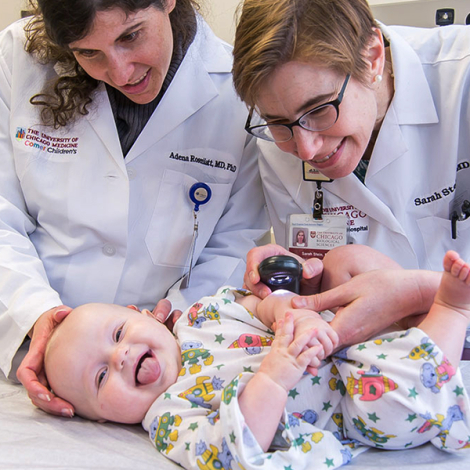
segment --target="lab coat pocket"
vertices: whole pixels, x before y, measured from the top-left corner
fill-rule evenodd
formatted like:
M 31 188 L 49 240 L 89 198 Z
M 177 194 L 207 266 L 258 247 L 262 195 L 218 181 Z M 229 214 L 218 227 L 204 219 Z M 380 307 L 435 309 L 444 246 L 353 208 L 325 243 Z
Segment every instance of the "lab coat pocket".
M 186 174 L 166 169 L 163 176 L 152 218 L 149 225 L 145 240 L 146 245 L 154 264 L 179 268 L 189 268 L 190 252 L 194 231 L 194 206 L 189 197 L 189 191 L 192 185 L 201 181 Z M 198 226 L 198 235 L 194 255 L 194 261 L 196 261 L 213 232 L 214 228 L 222 214 L 230 195 L 231 184 L 208 182 L 212 193 L 211 199 L 204 205 L 200 206 L 197 216 Z
M 428 265 L 422 267 L 424 268 L 438 271 L 442 271 L 443 267 L 442 263 L 444 253 L 448 250 L 454 250 L 458 252 L 462 258 L 469 262 L 470 258 L 470 218 L 457 222 L 457 239 L 452 239 L 451 220 L 435 217 L 427 217 L 418 220 L 417 222 L 423 238 L 425 247 L 427 261 Z

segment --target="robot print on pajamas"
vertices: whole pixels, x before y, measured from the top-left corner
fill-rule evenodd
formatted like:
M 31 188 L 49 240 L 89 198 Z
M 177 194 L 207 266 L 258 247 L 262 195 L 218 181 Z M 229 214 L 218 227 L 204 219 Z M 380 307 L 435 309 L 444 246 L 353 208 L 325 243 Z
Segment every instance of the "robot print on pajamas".
M 203 343 L 199 341 L 196 340 L 192 341 L 187 341 L 183 342 L 181 346 L 182 360 L 182 368 L 179 375 L 184 376 L 186 372 L 186 365 L 190 373 L 191 374 L 196 374 L 200 372 L 202 368 L 200 361 L 205 365 L 208 366 L 212 364 L 214 359 L 209 350 L 203 348 Z
M 196 461 L 200 470 L 218 470 L 222 469 L 227 470 L 231 470 L 232 468 L 231 462 L 233 461 L 233 457 L 224 438 L 222 441 L 222 448 L 221 452 L 217 447 L 212 444 L 207 445 L 207 442 L 200 441 L 196 446 L 196 456 L 201 457 Z
M 438 428 L 440 430 L 439 437 L 441 440 L 442 449 L 446 447 L 446 439 L 450 429 L 454 422 L 463 420 L 464 416 L 459 406 L 458 405 L 454 405 L 448 408 L 446 416 L 440 414 L 436 414 L 434 419 L 432 418 L 430 412 L 420 416 L 427 421 L 418 429 L 418 433 L 424 433 L 430 430 L 433 426 Z
M 192 403 L 201 407 L 211 409 L 210 401 L 216 396 L 215 392 L 221 390 L 224 380 L 214 377 L 205 376 L 203 377 L 197 377 L 195 385 L 183 392 L 181 392 L 178 396 L 186 399 Z
M 441 363 L 441 364 L 434 366 L 430 363 L 426 363 L 422 365 L 421 370 L 421 379 L 422 383 L 434 393 L 439 393 L 444 384 L 450 381 L 453 376 L 455 375 L 456 371 L 455 369 L 445 357 Z
M 429 341 L 429 338 L 425 337 L 421 340 L 421 344 L 413 349 L 406 357 L 415 361 L 422 360 L 426 361 L 421 367 L 421 372 L 420 379 L 424 386 L 428 388 L 434 393 L 439 393 L 444 385 L 451 380 L 456 373 L 456 370 L 444 356 L 439 364 L 436 359 L 437 353 L 434 344 Z
M 430 341 L 428 337 L 423 337 L 420 344 L 414 348 L 410 352 L 406 357 L 413 360 L 422 360 L 429 361 L 433 359 L 438 355 L 437 351 L 435 351 L 435 347 L 434 343 Z
M 386 435 L 383 431 L 376 429 L 378 428 L 372 427 L 368 428 L 365 423 L 364 419 L 359 416 L 357 418 L 353 418 L 354 427 L 367 439 L 374 443 L 376 447 L 380 447 L 391 439 L 397 437 L 396 435 Z
M 210 304 L 206 307 L 200 303 L 194 303 L 190 308 L 187 315 L 188 321 L 188 325 L 195 328 L 201 328 L 202 323 L 208 320 L 216 320 L 220 323 L 219 307 L 218 304 Z
M 176 442 L 178 438 L 178 431 L 172 426 L 178 427 L 181 423 L 181 417 L 177 415 L 172 415 L 168 412 L 159 417 L 155 418 L 150 427 L 150 436 L 158 450 L 167 454 L 174 446 L 171 442 Z M 170 439 L 171 443 L 166 442 Z
M 255 335 L 248 333 L 244 333 L 239 336 L 237 340 L 232 343 L 228 348 L 244 348 L 245 352 L 250 355 L 255 354 L 259 354 L 265 346 L 271 346 L 273 338 L 265 336 Z

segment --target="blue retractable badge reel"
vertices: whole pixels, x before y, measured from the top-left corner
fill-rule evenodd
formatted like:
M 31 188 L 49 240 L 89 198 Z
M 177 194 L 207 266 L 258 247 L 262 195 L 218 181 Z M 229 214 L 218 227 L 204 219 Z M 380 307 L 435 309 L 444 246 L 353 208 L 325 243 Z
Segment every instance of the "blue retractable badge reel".
M 194 209 L 195 213 L 199 211 L 199 206 L 207 203 L 211 198 L 212 192 L 209 186 L 204 183 L 200 182 L 192 185 L 189 191 L 189 195 L 190 199 L 195 205 Z
M 181 285 L 183 289 L 189 287 L 190 280 L 196 243 L 198 236 L 199 229 L 198 214 L 200 206 L 207 203 L 211 198 L 212 192 L 209 186 L 204 183 L 200 182 L 192 185 L 189 190 L 189 197 L 194 206 L 193 214 L 194 220 L 192 241 L 190 246 L 188 263 L 189 265 L 189 270 L 183 278 Z
M 278 255 L 267 258 L 261 262 L 258 268 L 261 280 L 265 284 L 273 291 L 283 289 L 299 294 L 300 288 L 300 283 L 302 276 L 302 265 L 294 258 L 290 256 Z

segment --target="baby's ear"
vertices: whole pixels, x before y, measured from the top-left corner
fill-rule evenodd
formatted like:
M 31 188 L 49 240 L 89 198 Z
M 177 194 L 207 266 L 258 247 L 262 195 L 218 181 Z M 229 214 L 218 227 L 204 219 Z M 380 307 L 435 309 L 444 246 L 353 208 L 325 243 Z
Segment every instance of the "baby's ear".
M 138 312 L 140 312 L 140 310 L 137 306 L 133 305 L 127 305 L 127 308 L 134 310 Z
M 156 319 L 155 315 L 152 313 L 154 312 L 152 312 L 147 309 L 143 309 L 141 312 L 142 314 L 147 316 L 153 319 Z

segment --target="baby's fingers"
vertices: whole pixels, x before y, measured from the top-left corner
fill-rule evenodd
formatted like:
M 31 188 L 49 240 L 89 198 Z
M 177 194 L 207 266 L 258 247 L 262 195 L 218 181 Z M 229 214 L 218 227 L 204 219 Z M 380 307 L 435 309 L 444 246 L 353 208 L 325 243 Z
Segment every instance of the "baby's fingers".
M 321 343 L 324 349 L 324 356 L 322 359 L 332 354 L 332 353 L 339 343 L 339 339 L 337 333 L 333 329 L 329 328 L 328 329 L 320 331 L 317 336 L 318 341 Z
M 278 347 L 283 347 L 287 348 L 291 343 L 293 339 L 294 331 L 294 325 L 293 316 L 289 311 L 285 316 L 285 317 L 277 322 L 277 327 L 275 333 L 275 341 Z
M 335 349 L 339 344 L 339 337 L 336 331 L 332 328 L 330 328 L 327 333 L 332 343 L 333 349 Z
M 315 367 L 309 366 L 307 366 L 306 371 L 312 375 L 315 376 L 319 375 L 318 374 L 318 367 L 320 366 Z
M 323 349 L 321 345 L 315 345 L 317 346 L 310 347 L 301 353 L 297 358 L 297 362 L 301 368 L 310 372 L 310 369 L 314 368 L 317 372 L 317 370 L 321 363 L 321 358 L 320 360 L 319 355 L 323 355 Z
M 316 335 L 316 329 L 312 329 L 301 333 L 294 336 L 294 339 L 291 343 L 288 350 L 289 354 L 295 357 L 299 356 L 301 352 L 307 351 L 309 349 L 313 347 L 318 346 L 322 347 L 321 343 L 317 340 Z

